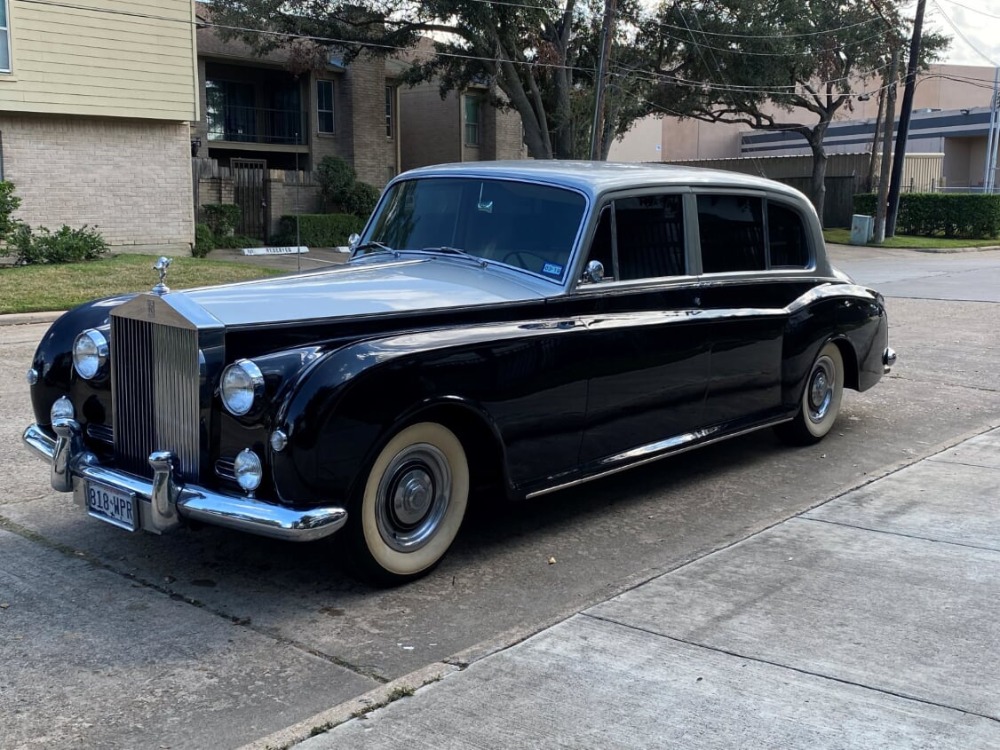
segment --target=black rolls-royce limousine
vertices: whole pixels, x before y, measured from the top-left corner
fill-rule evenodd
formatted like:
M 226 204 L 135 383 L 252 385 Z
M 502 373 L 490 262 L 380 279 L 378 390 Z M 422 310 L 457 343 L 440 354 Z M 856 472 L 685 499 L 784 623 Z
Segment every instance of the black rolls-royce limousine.
M 752 430 L 773 426 L 789 443 L 812 443 L 826 436 L 837 417 L 843 388 L 865 391 L 893 364 L 883 298 L 830 266 L 815 213 L 799 192 L 778 183 L 737 174 L 665 166 L 539 161 L 442 165 L 403 173 L 388 185 L 362 235 L 353 239 L 350 262 L 331 270 L 175 293 L 164 282 L 167 259 L 157 262 L 161 277 L 153 292 L 96 301 L 64 314 L 42 339 L 28 375 L 36 421 L 25 430 L 24 443 L 49 462 L 52 487 L 74 495 L 91 516 L 127 530 L 163 533 L 196 521 L 291 540 L 314 540 L 338 532 L 353 568 L 369 580 L 395 584 L 426 573 L 443 557 L 483 487 L 499 487 L 510 499 L 529 498 Z

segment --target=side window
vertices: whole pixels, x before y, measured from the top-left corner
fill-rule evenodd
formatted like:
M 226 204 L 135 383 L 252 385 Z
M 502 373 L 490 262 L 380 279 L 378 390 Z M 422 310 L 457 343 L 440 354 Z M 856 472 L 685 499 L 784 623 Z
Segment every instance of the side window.
M 797 212 L 784 205 L 768 202 L 768 231 L 770 267 L 805 268 L 809 263 L 809 254 L 807 238 L 801 217 Z
M 331 134 L 335 132 L 334 111 L 334 85 L 332 81 L 328 80 L 317 80 L 317 129 L 319 133 Z
M 617 279 L 626 280 L 684 275 L 686 271 L 682 195 L 649 195 L 614 200 L 617 258 Z
M 702 263 L 704 273 L 721 273 L 737 271 L 763 270 L 766 266 L 763 215 L 763 199 L 751 196 L 717 195 L 699 195 L 697 200 Z
M 8 17 L 7 0 L 0 0 L 0 73 L 11 73 L 10 30 Z

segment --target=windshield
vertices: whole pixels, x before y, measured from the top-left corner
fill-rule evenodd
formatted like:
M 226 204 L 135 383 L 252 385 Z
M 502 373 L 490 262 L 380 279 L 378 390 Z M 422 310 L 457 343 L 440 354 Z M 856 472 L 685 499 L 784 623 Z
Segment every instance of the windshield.
M 430 250 L 455 254 L 465 253 L 484 260 L 501 262 L 558 281 L 563 280 L 585 208 L 585 199 L 581 194 L 562 188 L 519 182 L 477 178 L 426 178 L 403 181 L 392 186 L 360 243 L 379 243 L 395 250 Z

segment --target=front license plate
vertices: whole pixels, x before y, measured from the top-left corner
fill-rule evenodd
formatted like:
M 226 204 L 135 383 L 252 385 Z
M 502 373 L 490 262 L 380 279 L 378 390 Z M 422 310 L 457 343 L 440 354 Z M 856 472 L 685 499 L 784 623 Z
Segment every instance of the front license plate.
M 133 494 L 121 491 L 115 488 L 88 480 L 85 485 L 86 502 L 89 514 L 99 519 L 130 531 L 135 531 L 137 527 L 137 518 L 135 498 Z

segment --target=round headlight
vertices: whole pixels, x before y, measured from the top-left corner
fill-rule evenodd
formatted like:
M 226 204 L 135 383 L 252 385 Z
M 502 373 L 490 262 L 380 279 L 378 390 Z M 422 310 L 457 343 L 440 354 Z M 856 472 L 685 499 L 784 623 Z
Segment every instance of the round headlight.
M 79 334 L 74 341 L 73 348 L 73 361 L 76 372 L 83 378 L 88 380 L 94 378 L 101 370 L 107 361 L 109 348 L 107 340 L 101 332 L 95 329 L 88 329 Z
M 229 412 L 236 416 L 241 416 L 246 414 L 253 408 L 255 400 L 263 395 L 264 385 L 264 379 L 260 370 L 253 362 L 243 359 L 228 366 L 223 372 L 221 384 L 221 396 L 224 405 Z
M 258 488 L 262 479 L 262 464 L 260 458 L 254 452 L 249 449 L 245 449 L 236 456 L 234 463 L 234 471 L 237 481 L 242 489 L 247 492 L 251 492 Z

